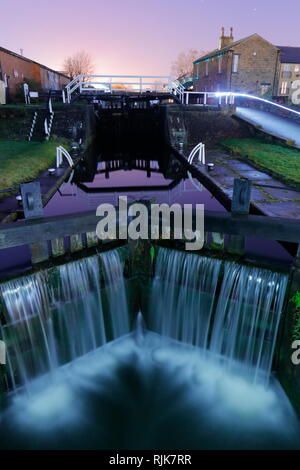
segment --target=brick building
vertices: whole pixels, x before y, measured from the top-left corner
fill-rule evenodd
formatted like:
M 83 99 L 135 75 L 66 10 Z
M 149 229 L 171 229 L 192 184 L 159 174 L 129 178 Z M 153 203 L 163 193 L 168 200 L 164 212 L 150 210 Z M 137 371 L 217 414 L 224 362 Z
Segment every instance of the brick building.
M 0 47 L 0 82 L 4 83 L 7 97 L 12 98 L 13 99 L 20 84 L 24 83 L 24 79 L 33 80 L 38 84 L 41 90 L 48 91 L 51 89 L 56 90 L 60 90 L 70 81 L 69 77 L 61 73 L 6 49 Z
M 235 41 L 233 37 L 233 29 L 231 28 L 229 36 L 225 36 L 224 28 L 222 27 L 219 48 L 201 57 L 194 62 L 194 87 L 195 91 L 233 91 L 261 95 L 272 94 L 274 90 L 278 87 L 278 78 L 277 73 L 280 56 L 280 49 L 257 34 L 253 34 L 245 38 Z
M 280 60 L 278 78 L 278 96 L 285 99 L 285 102 L 289 100 L 293 91 L 293 83 L 298 81 L 300 81 L 300 47 L 278 46 L 280 53 Z M 296 83 L 296 87 L 299 88 L 299 85 Z

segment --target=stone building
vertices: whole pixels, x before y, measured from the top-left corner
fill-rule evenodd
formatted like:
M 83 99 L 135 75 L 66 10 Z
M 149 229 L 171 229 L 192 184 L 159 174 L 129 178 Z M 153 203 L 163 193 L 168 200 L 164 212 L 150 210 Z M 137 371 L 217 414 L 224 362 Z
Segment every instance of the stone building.
M 280 53 L 280 61 L 279 65 L 278 82 L 278 97 L 282 98 L 285 101 L 289 101 L 294 89 L 299 88 L 300 82 L 300 47 L 278 46 Z
M 42 91 L 49 91 L 50 89 L 57 90 L 62 89 L 70 80 L 68 76 L 56 71 L 16 53 L 0 47 L 0 80 L 6 89 L 6 96 L 13 99 L 20 84 L 24 83 L 24 80 L 34 80 L 39 86 Z
M 278 88 L 278 81 L 277 72 L 279 60 L 280 50 L 275 46 L 256 33 L 234 42 L 233 29 L 231 28 L 229 36 L 225 36 L 224 28 L 222 27 L 219 48 L 201 57 L 194 62 L 194 91 L 230 91 L 261 95 L 273 94 L 273 90 Z

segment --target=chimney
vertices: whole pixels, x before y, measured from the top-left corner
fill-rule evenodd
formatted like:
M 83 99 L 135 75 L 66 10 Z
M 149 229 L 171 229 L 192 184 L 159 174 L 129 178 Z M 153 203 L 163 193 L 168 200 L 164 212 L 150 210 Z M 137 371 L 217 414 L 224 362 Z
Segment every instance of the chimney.
M 233 29 L 231 26 L 230 31 L 230 36 L 225 36 L 225 30 L 223 26 L 221 29 L 221 34 L 219 44 L 219 49 L 223 49 L 222 48 L 227 46 L 234 41 L 233 33 Z

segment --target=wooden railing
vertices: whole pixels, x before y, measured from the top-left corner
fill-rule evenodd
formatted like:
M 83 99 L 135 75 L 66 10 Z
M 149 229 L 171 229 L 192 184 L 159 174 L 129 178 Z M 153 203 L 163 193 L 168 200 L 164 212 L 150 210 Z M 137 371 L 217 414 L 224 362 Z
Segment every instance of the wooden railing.
M 26 219 L 13 223 L 0 225 L 0 249 L 4 249 L 27 245 L 31 247 L 32 264 L 42 263 L 50 258 L 56 258 L 65 254 L 67 250 L 66 245 L 71 247 L 67 249 L 72 253 L 88 248 L 97 247 L 99 243 L 96 233 L 96 227 L 101 218 L 97 216 L 95 211 L 48 217 L 43 217 L 43 210 L 38 182 L 22 185 L 22 193 L 24 212 Z M 243 255 L 245 248 L 245 237 L 254 237 L 284 242 L 292 242 L 299 246 L 300 238 L 300 225 L 298 220 L 253 215 L 249 215 L 249 207 L 251 187 L 251 181 L 235 179 L 235 182 L 231 212 L 204 211 L 204 220 L 206 247 L 221 250 L 226 250 L 231 253 Z M 230 236 L 225 248 L 225 235 Z M 297 261 L 299 262 L 300 252 L 298 248 Z M 67 237 L 69 243 L 64 243 Z M 50 251 L 47 243 L 50 242 Z M 170 229 L 172 233 L 172 221 Z

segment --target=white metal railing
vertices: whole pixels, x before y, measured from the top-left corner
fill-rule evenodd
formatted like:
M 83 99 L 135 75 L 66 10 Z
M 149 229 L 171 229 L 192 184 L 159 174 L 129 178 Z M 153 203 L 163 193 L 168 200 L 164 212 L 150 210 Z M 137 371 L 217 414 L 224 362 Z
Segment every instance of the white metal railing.
M 232 99 L 234 103 L 234 98 L 237 97 L 245 98 L 259 101 L 287 111 L 300 116 L 300 111 L 287 107 L 273 101 L 262 98 L 258 96 L 235 92 L 217 92 L 215 93 L 216 97 L 217 97 L 221 99 L 225 97 L 225 99 Z
M 221 106 L 221 105 L 225 104 L 226 105 L 233 105 L 234 103 L 234 95 L 229 93 L 223 96 L 218 92 L 210 92 L 204 91 L 206 92 L 194 91 L 184 91 L 183 96 L 181 96 L 181 102 L 186 105 L 191 105 L 190 100 L 190 98 L 192 95 L 199 98 L 202 102 L 203 103 L 191 103 L 197 105 L 207 106 L 208 102 L 210 98 L 214 99 L 216 104 Z
M 181 87 L 184 89 L 181 84 L 177 83 L 169 76 L 154 76 L 114 75 L 78 75 L 65 87 L 66 100 L 69 104 L 71 101 L 72 95 L 77 89 L 80 93 L 87 92 L 95 92 L 100 91 L 110 93 L 123 91 L 124 92 L 137 92 L 142 93 L 150 91 L 163 92 L 171 92 L 179 95 L 182 91 Z
M 30 129 L 28 137 L 28 141 L 31 141 L 33 133 L 36 123 L 38 114 L 36 110 L 34 113 L 34 114 Z
M 51 133 L 53 122 L 54 116 L 54 112 L 52 112 L 50 116 L 49 121 L 48 120 L 47 116 L 44 121 L 44 133 L 45 131 L 46 140 L 50 140 L 49 139 L 51 135 Z
M 188 163 L 192 164 L 193 161 L 197 153 L 198 153 L 198 162 L 204 165 L 205 165 L 206 161 L 205 150 L 205 144 L 201 142 L 198 144 L 197 144 L 191 152 L 188 158 Z
M 56 148 L 56 165 L 58 169 L 61 165 L 63 161 L 64 156 L 68 162 L 70 167 L 72 167 L 74 166 L 74 162 L 71 156 L 67 150 L 64 147 L 60 146 Z
M 201 142 L 197 144 L 191 152 L 188 158 L 188 162 L 190 165 L 192 164 L 194 159 L 198 152 L 198 162 L 204 165 L 205 165 L 206 161 L 205 150 L 205 144 Z M 200 191 L 203 191 L 203 186 L 199 181 L 195 181 L 190 172 L 188 170 L 188 177 L 191 182 L 196 189 Z
M 174 95 L 178 97 L 182 103 L 184 102 L 184 98 L 185 90 L 184 86 L 177 80 L 175 80 L 171 82 L 171 90 L 174 94 Z
M 204 106 L 208 104 L 208 98 L 214 98 L 219 106 L 226 105 L 235 105 L 235 98 L 244 98 L 249 100 L 253 100 L 273 106 L 276 108 L 281 109 L 296 115 L 300 116 L 300 111 L 280 104 L 270 100 L 254 95 L 244 93 L 234 92 L 216 92 L 185 91 L 182 97 L 181 94 L 181 102 L 186 105 L 190 104 L 190 95 L 197 95 L 203 99 L 203 103 L 200 103 Z M 197 103 L 194 105 L 198 105 Z
M 47 104 L 48 112 L 50 115 L 49 121 L 48 122 L 48 117 L 45 118 L 44 123 L 44 130 L 46 138 L 46 140 L 49 140 L 51 133 L 53 122 L 54 117 L 54 113 L 52 105 L 52 101 L 51 97 L 50 97 Z

